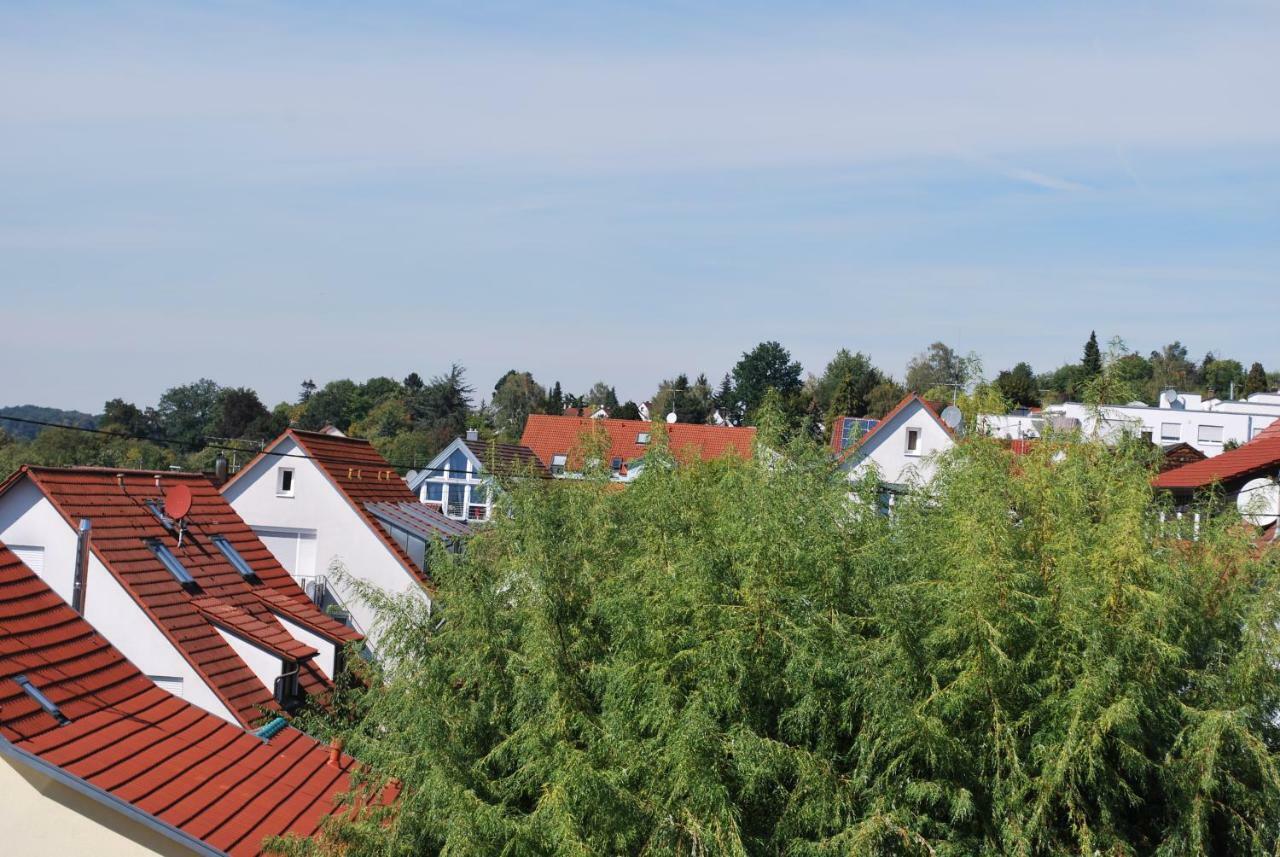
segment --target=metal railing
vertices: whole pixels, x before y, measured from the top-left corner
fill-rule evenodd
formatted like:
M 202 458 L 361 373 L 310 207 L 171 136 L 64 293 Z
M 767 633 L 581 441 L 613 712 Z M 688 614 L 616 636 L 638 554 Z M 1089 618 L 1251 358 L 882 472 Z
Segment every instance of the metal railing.
M 366 633 L 356 621 L 351 611 L 325 575 L 295 575 L 295 580 L 316 606 L 331 617 L 362 634 Z

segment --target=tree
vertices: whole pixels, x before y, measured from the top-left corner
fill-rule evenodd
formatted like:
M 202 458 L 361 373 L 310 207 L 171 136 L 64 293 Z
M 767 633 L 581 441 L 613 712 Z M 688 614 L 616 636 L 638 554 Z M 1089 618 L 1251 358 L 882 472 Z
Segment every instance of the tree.
M 236 388 L 224 388 L 220 391 L 213 421 L 213 435 L 223 438 L 271 439 L 281 432 L 285 426 L 280 424 L 276 417 L 264 407 L 255 391 L 246 387 Z
M 629 400 L 619 406 L 615 414 L 610 415 L 618 419 L 639 420 L 643 418 L 642 417 L 639 407 L 636 402 Z
M 138 436 L 146 436 L 155 430 L 147 414 L 135 405 L 120 398 L 116 398 L 106 402 L 103 407 L 103 414 L 97 427 L 107 430 Z
M 692 384 L 685 373 L 680 373 L 676 378 L 663 380 L 650 402 L 652 416 L 657 419 L 663 418 L 673 411 L 679 423 L 704 424 L 708 422 L 714 409 L 714 394 L 705 375 L 701 373 Z
M 293 843 L 300 852 L 350 854 L 811 854 L 1273 854 L 1280 842 L 1279 648 L 1274 626 L 1280 581 L 1245 533 L 1223 518 L 1205 518 L 1197 543 L 1165 539 L 1152 524 L 1151 450 L 1144 444 L 1044 443 L 1017 457 L 992 440 L 974 437 L 943 457 L 929 491 L 900 497 L 891 521 L 879 514 L 874 481 L 850 485 L 818 449 L 772 445 L 773 456 L 647 468 L 625 491 L 610 491 L 605 478 L 512 487 L 507 513 L 473 536 L 462 555 L 439 554 L 430 561 L 439 594 L 430 612 L 419 600 L 372 594 L 387 621 L 382 665 L 371 666 L 367 692 L 350 691 L 354 723 L 333 719 L 316 727 L 321 735 L 340 734 L 353 754 L 402 786 L 395 814 L 334 815 L 321 836 Z
M 797 409 L 795 400 L 802 388 L 801 374 L 802 368 L 800 363 L 791 359 L 790 352 L 776 341 L 768 341 L 760 344 L 750 351 L 745 353 L 733 369 L 734 393 L 739 409 L 749 418 L 763 401 L 766 392 L 770 389 L 777 390 L 786 409 L 794 413 Z
M 1241 393 L 1245 386 L 1246 377 L 1244 368 L 1240 362 L 1233 359 L 1214 358 L 1203 363 L 1200 371 L 1201 381 L 1205 394 L 1211 393 L 1217 397 L 1224 399 Z
M 1188 350 L 1178 341 L 1174 341 L 1159 351 L 1152 351 L 1149 360 L 1152 367 L 1153 383 L 1157 392 L 1167 387 L 1185 389 L 1196 386 L 1199 381 L 1196 365 L 1187 358 Z
M 1254 362 L 1251 366 L 1246 379 L 1243 393 L 1245 397 L 1252 395 L 1259 392 L 1266 392 L 1270 387 L 1265 370 L 1260 362 Z
M 994 383 L 1001 396 L 1011 405 L 1027 407 L 1040 405 L 1040 399 L 1035 376 L 1030 365 L 1025 362 L 1020 362 L 1011 369 L 1000 372 L 997 376 Z
M 340 379 L 329 382 L 322 388 L 312 393 L 305 401 L 298 419 L 299 427 L 306 430 L 319 430 L 329 424 L 345 432 L 350 426 L 354 418 L 355 407 L 359 393 L 358 384 L 348 379 Z
M 869 356 L 860 352 L 852 353 L 845 349 L 840 349 L 829 363 L 815 385 L 816 410 L 829 420 L 834 417 L 845 416 L 864 416 L 867 411 L 869 395 L 874 388 L 887 379 L 873 364 Z
M 597 381 L 588 391 L 584 398 L 588 407 L 603 407 L 607 410 L 613 410 L 619 405 L 615 389 L 603 381 Z
M 547 399 L 546 391 L 533 378 L 529 372 L 507 373 L 494 395 L 491 403 L 494 410 L 495 424 L 500 434 L 511 442 L 518 442 L 523 432 L 528 415 L 536 412 L 542 408 Z
M 739 425 L 743 416 L 730 374 L 726 373 L 723 377 L 721 383 L 712 399 L 714 409 L 728 425 Z
M 546 402 L 545 413 L 553 415 L 559 415 L 564 412 L 565 402 L 560 382 L 556 380 Z
M 1084 347 L 1082 365 L 1085 375 L 1091 378 L 1101 373 L 1103 366 L 1102 356 L 1096 336 L 1096 331 L 1092 331 Z
M 222 391 L 217 383 L 209 379 L 201 379 L 195 382 L 170 388 L 163 393 L 156 408 L 157 429 L 162 436 L 177 443 L 187 452 L 203 448 L 205 436 L 215 434 L 215 423 Z
M 866 417 L 876 419 L 882 418 L 896 407 L 906 395 L 908 390 L 890 379 L 878 385 L 870 391 L 867 401 Z
M 912 358 L 907 367 L 906 386 L 910 391 L 924 395 L 941 388 L 946 388 L 950 399 L 951 391 L 965 387 L 978 373 L 979 363 L 976 354 L 961 356 L 945 343 L 935 342 L 925 351 Z
M 306 403 L 315 392 L 317 388 L 316 383 L 311 379 L 306 379 L 301 384 L 299 399 L 299 403 Z

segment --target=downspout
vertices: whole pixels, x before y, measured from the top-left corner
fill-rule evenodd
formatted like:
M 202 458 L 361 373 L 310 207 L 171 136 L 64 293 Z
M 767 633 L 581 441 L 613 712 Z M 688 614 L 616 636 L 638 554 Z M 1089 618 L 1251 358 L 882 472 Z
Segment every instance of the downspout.
M 77 545 L 73 580 L 72 607 L 78 614 L 84 616 L 87 578 L 87 569 L 89 554 L 89 542 L 91 530 L 91 520 L 83 517 L 79 522 L 77 537 Z

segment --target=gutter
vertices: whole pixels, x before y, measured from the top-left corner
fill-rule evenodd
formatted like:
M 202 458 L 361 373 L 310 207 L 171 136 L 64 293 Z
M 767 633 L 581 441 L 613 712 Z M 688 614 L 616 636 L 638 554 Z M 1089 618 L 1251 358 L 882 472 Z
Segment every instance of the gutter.
M 83 796 L 147 828 L 169 840 L 203 857 L 228 857 L 226 852 L 213 848 L 203 841 L 115 796 L 110 793 L 15 745 L 0 734 L 0 755 L 47 776 Z

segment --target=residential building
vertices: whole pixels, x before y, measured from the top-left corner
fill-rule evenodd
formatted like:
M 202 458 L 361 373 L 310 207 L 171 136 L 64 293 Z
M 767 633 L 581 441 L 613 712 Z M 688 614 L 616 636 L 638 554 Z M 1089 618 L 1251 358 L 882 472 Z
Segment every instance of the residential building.
M 458 538 L 461 534 L 456 523 L 420 504 L 399 474 L 366 440 L 325 433 L 288 429 L 228 480 L 221 490 L 224 498 L 253 529 L 289 573 L 319 600 L 335 603 L 349 613 L 356 628 L 370 637 L 376 619 L 372 608 L 358 597 L 352 582 L 332 573 L 339 566 L 351 577 L 392 593 L 413 593 L 430 603 L 431 584 L 426 571 L 427 543 L 436 538 Z M 376 650 L 376 638 L 369 641 Z
M 5 831 L 5 853 L 16 855 L 184 855 L 250 857 L 263 853 L 264 838 L 278 836 L 315 837 L 324 818 L 348 810 L 338 797 L 350 790 L 355 761 L 337 748 L 323 745 L 277 719 L 254 734 L 162 689 L 61 598 L 47 583 L 0 543 L 0 795 L 0 825 Z
M 533 452 L 555 477 L 576 476 L 584 471 L 583 445 L 598 432 L 606 463 L 617 481 L 630 481 L 649 449 L 653 438 L 654 424 L 640 420 L 602 419 L 535 414 L 528 416 L 521 444 Z M 730 453 L 748 459 L 753 453 L 755 431 L 754 427 L 730 427 L 685 423 L 672 423 L 663 425 L 671 451 L 677 460 L 703 459 L 710 460 Z
M 884 488 L 882 502 L 891 506 L 895 495 L 932 479 L 937 454 L 954 446 L 956 439 L 955 431 L 942 420 L 942 403 L 926 400 L 915 394 L 909 394 L 891 411 L 861 434 L 854 434 L 858 420 L 846 429 L 846 418 L 835 420 L 843 450 L 837 453 L 839 465 L 853 482 L 861 479 L 869 472 L 874 472 Z M 844 443 L 844 437 L 850 437 L 850 443 Z
M 478 431 L 468 430 L 465 436 L 455 440 L 447 446 L 420 471 L 409 473 L 406 479 L 409 489 L 419 500 L 449 518 L 459 521 L 487 521 L 491 518 L 495 492 L 500 489 L 497 478 L 547 477 L 550 473 L 531 449 L 521 445 L 479 440 Z
M 1230 502 L 1237 502 L 1242 506 L 1262 506 L 1261 513 L 1265 516 L 1275 511 L 1280 495 L 1275 486 L 1280 475 L 1280 422 L 1262 431 L 1255 439 L 1235 449 L 1159 473 L 1153 485 L 1172 494 L 1178 505 L 1187 505 L 1199 494 L 1212 488 L 1218 491 Z
M 361 635 L 318 609 L 207 480 L 199 474 L 95 468 L 50 468 L 25 466 L 0 485 L 0 540 L 159 686 L 232 723 L 246 728 L 273 712 L 292 709 L 306 697 L 328 693 L 341 666 L 343 646 L 361 641 Z

